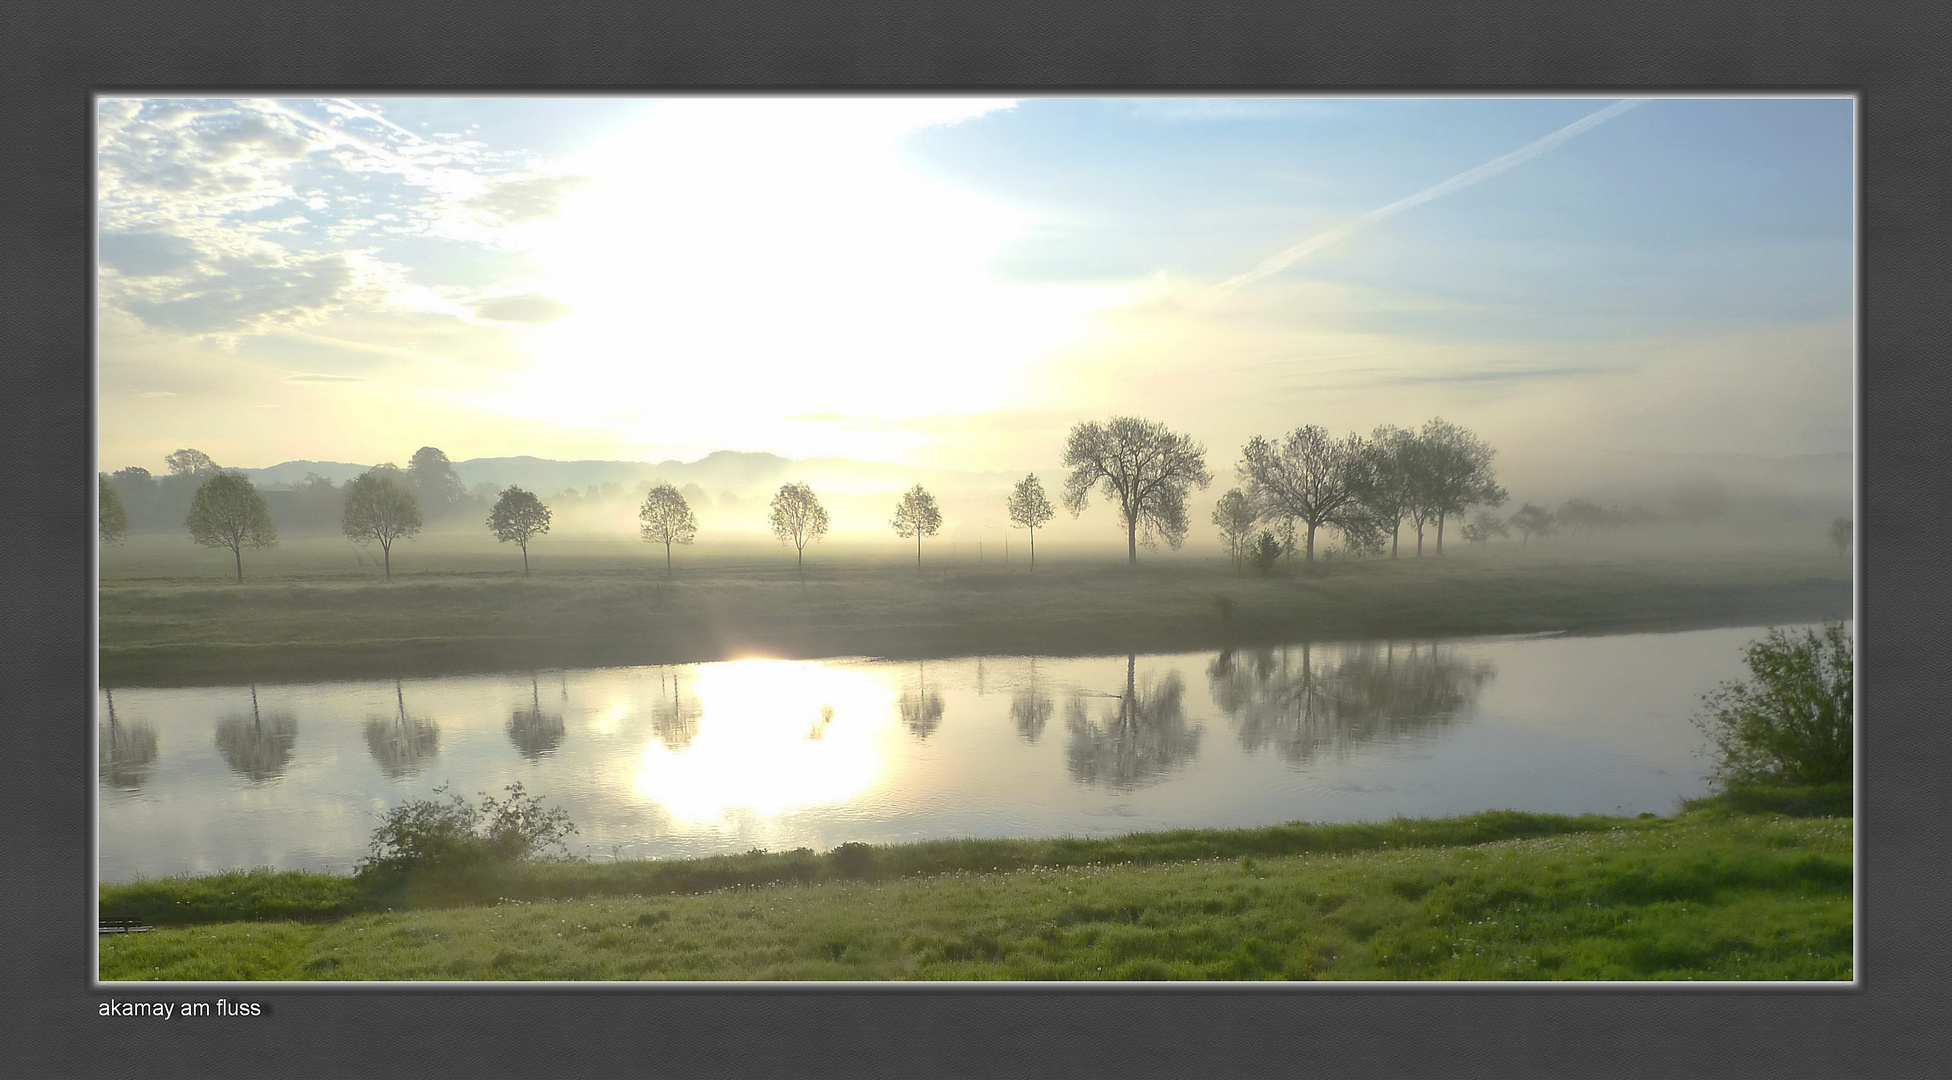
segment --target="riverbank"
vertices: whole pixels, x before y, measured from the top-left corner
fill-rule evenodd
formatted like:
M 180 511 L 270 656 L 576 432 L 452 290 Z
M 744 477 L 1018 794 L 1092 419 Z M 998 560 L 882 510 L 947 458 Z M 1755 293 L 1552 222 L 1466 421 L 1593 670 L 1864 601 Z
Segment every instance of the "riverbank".
M 254 873 L 102 886 L 102 916 L 156 923 L 150 932 L 102 936 L 99 947 L 102 980 L 663 980 L 1850 979 L 1852 970 L 1852 823 L 1847 786 L 1808 792 L 1700 800 L 1672 818 L 1569 817 L 1498 812 L 1437 820 L 1160 833 L 1101 840 L 965 841 L 756 854 L 679 862 L 529 864 L 471 881 L 377 886 L 325 875 Z
M 908 658 L 1027 654 L 1063 656 L 1189 651 L 1237 645 L 1379 638 L 1401 639 L 1547 632 L 1602 633 L 1815 621 L 1849 616 L 1852 596 L 1849 564 L 1819 552 L 1644 552 L 1505 546 L 1435 557 L 1355 560 L 1289 566 L 1267 577 L 1244 576 L 1219 563 L 1164 559 L 1140 564 L 1096 563 L 908 569 L 846 561 L 810 563 L 803 578 L 784 561 L 694 563 L 671 577 L 602 560 L 556 559 L 550 572 L 526 578 L 511 572 L 401 574 L 390 582 L 352 574 L 298 574 L 237 584 L 104 574 L 99 596 L 100 680 L 110 687 L 233 684 L 714 661 L 755 654 L 804 659 L 848 655 Z

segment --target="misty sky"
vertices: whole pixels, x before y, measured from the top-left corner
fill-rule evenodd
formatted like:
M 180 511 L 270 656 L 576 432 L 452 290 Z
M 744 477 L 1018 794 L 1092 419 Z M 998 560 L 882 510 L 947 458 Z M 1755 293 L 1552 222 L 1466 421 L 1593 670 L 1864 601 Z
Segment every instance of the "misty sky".
M 659 460 L 733 449 L 971 469 L 1054 471 L 1064 433 L 1074 421 L 1129 411 L 1202 439 L 1224 487 L 1242 441 L 1314 422 L 1338 432 L 1444 416 L 1490 438 L 1506 475 L 1539 474 L 1577 449 L 1790 455 L 1851 449 L 1853 103 L 1847 99 L 1654 99 L 1564 133 L 1619 99 L 358 98 L 348 99 L 104 99 L 99 103 L 100 463 L 163 470 L 162 455 L 187 445 L 247 468 L 293 459 L 400 462 L 429 443 L 456 460 L 499 455 Z

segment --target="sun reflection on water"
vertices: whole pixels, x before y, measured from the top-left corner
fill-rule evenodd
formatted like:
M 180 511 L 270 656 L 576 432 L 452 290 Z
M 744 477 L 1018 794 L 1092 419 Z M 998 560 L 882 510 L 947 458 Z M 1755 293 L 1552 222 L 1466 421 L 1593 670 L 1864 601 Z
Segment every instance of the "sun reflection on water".
M 656 738 L 646 746 L 635 784 L 636 791 L 682 821 L 701 824 L 721 821 L 734 809 L 769 817 L 799 808 L 844 802 L 868 788 L 884 768 L 881 742 L 892 726 L 894 698 L 890 687 L 866 672 L 827 667 L 817 662 L 749 659 L 699 667 L 693 689 L 700 708 L 695 738 L 675 750 Z

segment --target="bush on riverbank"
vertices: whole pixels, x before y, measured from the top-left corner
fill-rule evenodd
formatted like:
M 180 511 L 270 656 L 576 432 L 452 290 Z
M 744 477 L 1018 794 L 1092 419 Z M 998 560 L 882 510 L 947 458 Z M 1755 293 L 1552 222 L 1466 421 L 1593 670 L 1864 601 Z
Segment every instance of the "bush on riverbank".
M 1853 652 L 1851 635 L 1837 622 L 1823 628 L 1796 633 L 1774 628 L 1744 651 L 1751 677 L 1746 681 L 1725 683 L 1703 698 L 1703 710 L 1693 718 L 1712 740 L 1718 756 L 1715 778 L 1726 786 L 1751 788 L 1772 784 L 1800 786 L 1849 782 L 1853 773 Z

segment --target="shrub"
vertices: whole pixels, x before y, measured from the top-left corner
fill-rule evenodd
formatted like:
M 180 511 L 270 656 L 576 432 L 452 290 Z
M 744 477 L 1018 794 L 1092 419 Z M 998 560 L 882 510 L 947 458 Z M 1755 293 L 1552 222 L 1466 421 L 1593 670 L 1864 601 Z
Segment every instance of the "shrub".
M 1272 531 L 1264 530 L 1249 548 L 1248 561 L 1257 573 L 1267 574 L 1272 572 L 1283 553 L 1283 546 Z
M 371 838 L 368 857 L 356 868 L 360 876 L 417 871 L 458 872 L 534 858 L 551 847 L 567 857 L 566 837 L 577 830 L 562 809 L 543 807 L 538 797 L 526 794 L 520 782 L 507 786 L 505 799 L 483 794 L 478 806 L 444 786 L 436 789 L 434 798 L 410 800 L 389 810 Z
M 1747 681 L 1725 683 L 1703 698 L 1704 708 L 1693 720 L 1709 736 L 1719 757 L 1715 777 L 1725 787 L 1764 783 L 1819 784 L 1851 780 L 1853 760 L 1853 656 L 1851 635 L 1837 622 L 1798 634 L 1772 628 L 1764 639 L 1749 644 L 1744 657 L 1752 676 Z

